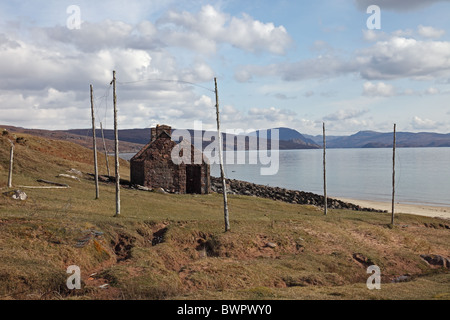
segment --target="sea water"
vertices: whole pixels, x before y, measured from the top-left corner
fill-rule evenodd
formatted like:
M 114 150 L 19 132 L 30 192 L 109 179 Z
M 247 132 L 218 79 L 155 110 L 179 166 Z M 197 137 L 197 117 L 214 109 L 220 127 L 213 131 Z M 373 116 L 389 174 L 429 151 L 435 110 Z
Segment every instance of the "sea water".
M 327 193 L 329 197 L 338 197 L 363 200 L 386 201 L 392 201 L 392 191 L 393 153 L 392 149 L 328 149 L 326 157 L 327 168 Z M 450 148 L 397 148 L 396 153 L 396 172 L 395 176 L 396 202 L 442 206 L 450 206 Z M 279 155 L 279 169 L 276 175 L 265 176 L 260 174 L 262 165 L 240 164 L 233 164 L 225 163 L 224 170 L 227 178 L 246 181 L 259 184 L 316 193 L 323 194 L 323 150 L 280 150 Z M 211 169 L 212 176 L 220 176 L 219 164 L 212 164 Z M 130 159 L 134 154 L 123 154 L 123 158 Z M 257 151 L 240 151 L 245 153 L 248 160 L 248 153 Z M 223 158 L 227 159 L 226 152 Z

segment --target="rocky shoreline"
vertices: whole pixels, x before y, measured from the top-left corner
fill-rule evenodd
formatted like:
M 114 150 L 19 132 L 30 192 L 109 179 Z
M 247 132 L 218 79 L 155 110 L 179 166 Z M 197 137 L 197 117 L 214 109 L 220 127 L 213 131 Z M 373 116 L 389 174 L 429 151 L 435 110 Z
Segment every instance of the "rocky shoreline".
M 283 188 L 260 185 L 244 181 L 227 179 L 227 194 L 249 196 L 272 199 L 276 201 L 281 201 L 294 204 L 307 205 L 311 205 L 323 208 L 324 201 L 324 197 L 313 193 L 294 190 L 290 190 Z M 387 210 L 379 210 L 372 208 L 367 208 L 354 204 L 331 198 L 328 197 L 328 209 L 344 209 L 356 211 L 383 213 L 387 213 Z M 121 179 L 120 184 L 123 186 L 131 187 L 143 191 L 152 191 L 162 193 L 170 193 L 162 188 L 158 188 L 154 190 L 140 186 L 132 186 L 128 180 Z M 211 176 L 211 191 L 217 193 L 222 193 L 222 183 L 220 178 L 214 177 Z M 99 175 L 99 181 L 107 183 L 110 182 L 115 182 L 115 177 Z M 93 178 L 94 174 L 90 173 L 86 174 Z
M 323 208 L 324 200 L 323 196 L 312 193 L 294 190 L 290 190 L 283 188 L 265 186 L 238 180 L 227 180 L 227 194 L 250 196 L 272 199 L 277 201 L 281 201 L 289 203 L 305 205 L 311 205 Z M 344 209 L 356 211 L 387 213 L 387 211 L 372 209 L 374 208 L 366 208 L 353 204 L 334 199 L 328 198 L 328 208 L 333 209 Z M 218 193 L 222 193 L 222 183 L 220 178 L 211 177 L 211 191 Z

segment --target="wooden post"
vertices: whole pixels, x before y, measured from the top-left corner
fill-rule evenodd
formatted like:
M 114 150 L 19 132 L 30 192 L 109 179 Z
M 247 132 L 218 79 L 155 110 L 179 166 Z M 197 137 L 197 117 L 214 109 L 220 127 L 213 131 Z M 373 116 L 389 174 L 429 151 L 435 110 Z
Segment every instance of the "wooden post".
M 10 151 L 10 162 L 9 167 L 8 184 L 8 188 L 12 188 L 12 180 L 13 168 L 14 150 L 14 145 L 12 141 L 10 141 L 11 146 Z
M 93 133 L 93 142 L 94 162 L 94 170 L 95 178 L 96 198 L 94 199 L 99 199 L 99 191 L 98 170 L 97 150 L 96 137 L 95 119 L 94 110 L 94 104 L 93 91 L 93 87 L 94 86 L 90 85 L 90 89 L 91 107 L 92 127 Z
M 108 177 L 112 176 L 110 174 L 109 161 L 107 151 L 104 135 L 102 124 L 102 122 L 100 122 L 101 133 L 102 137 L 104 150 L 106 161 L 107 173 Z
M 118 137 L 117 114 L 117 107 L 116 84 L 116 73 L 117 72 L 113 71 L 113 93 L 114 115 L 114 126 L 115 148 L 115 168 L 116 190 L 116 211 L 115 215 L 116 217 L 120 216 L 120 183 L 119 160 L 119 144 Z
M 391 224 L 394 225 L 395 204 L 395 162 L 396 156 L 395 158 L 396 148 L 396 124 L 394 124 L 394 128 L 393 147 L 393 166 L 392 185 L 392 209 Z
M 222 148 L 222 137 L 220 129 L 219 105 L 218 91 L 217 84 L 217 80 L 218 79 L 214 78 L 215 84 L 216 107 L 216 114 L 217 126 L 219 145 L 219 152 L 220 170 L 221 174 L 222 186 L 224 202 L 224 213 L 225 227 L 225 231 L 227 232 L 231 230 L 229 220 L 228 204 L 227 197 L 227 192 L 226 183 L 223 165 Z
M 323 123 L 323 170 L 324 190 L 324 211 L 325 217 L 327 214 L 327 210 L 328 206 L 327 199 L 327 192 L 326 173 L 326 134 L 325 123 Z

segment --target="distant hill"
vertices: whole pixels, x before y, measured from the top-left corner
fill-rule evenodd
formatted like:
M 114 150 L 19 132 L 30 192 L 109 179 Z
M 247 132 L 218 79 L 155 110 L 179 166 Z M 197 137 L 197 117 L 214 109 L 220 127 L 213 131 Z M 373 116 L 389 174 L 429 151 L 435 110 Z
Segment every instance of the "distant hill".
M 383 133 L 372 131 L 361 131 L 353 135 L 347 136 L 327 136 L 327 148 L 391 148 L 393 145 L 393 133 Z M 450 147 L 450 134 L 429 133 L 425 132 L 420 133 L 398 132 L 396 138 L 396 143 L 398 148 L 419 147 Z M 321 146 L 323 145 L 323 135 L 313 136 L 304 135 Z
M 139 144 L 141 145 L 145 145 L 149 142 L 151 133 L 150 127 L 146 129 L 127 129 L 119 130 L 119 140 L 122 141 Z M 88 135 L 92 135 L 92 129 L 73 129 L 67 130 L 65 132 L 78 135 L 84 136 Z M 104 133 L 105 139 L 114 140 L 114 130 L 103 129 Z M 100 129 L 96 129 L 96 134 L 99 138 L 102 135 Z
M 311 139 L 306 137 L 297 131 L 293 129 L 282 127 L 279 128 L 269 129 L 268 128 L 267 133 L 265 133 L 263 137 L 267 136 L 268 140 L 272 138 L 272 133 L 271 135 L 272 130 L 279 130 L 279 137 L 280 149 L 317 149 L 321 147 L 315 142 Z M 262 129 L 248 134 L 251 136 L 255 136 L 260 137 Z
M 23 133 L 56 140 L 60 140 L 72 142 L 91 149 L 93 148 L 92 141 L 92 130 L 88 129 L 74 130 L 66 130 L 68 131 L 59 130 L 28 129 L 19 127 L 0 125 L 0 129 L 5 129 L 12 133 L 18 134 Z M 125 140 L 121 140 L 119 147 L 120 153 L 137 152 L 145 145 L 143 143 L 137 143 Z M 115 147 L 113 130 L 104 130 L 105 138 L 105 144 L 108 152 L 114 152 Z M 101 131 L 96 129 L 96 134 L 98 139 L 97 144 L 97 151 L 103 151 L 103 144 L 101 138 Z M 148 138 L 145 143 L 146 144 L 148 142 Z
M 337 138 L 327 142 L 328 148 L 389 148 L 393 146 L 393 133 L 382 133 L 370 131 L 362 131 L 353 135 L 344 137 Z M 396 138 L 397 147 L 401 148 L 414 147 L 450 147 L 450 134 L 426 133 L 420 133 L 398 132 Z
M 279 143 L 280 150 L 297 149 L 316 149 L 320 147 L 311 140 L 306 138 L 296 130 L 285 128 L 275 128 L 278 129 L 280 134 Z M 126 129 L 124 130 L 119 130 L 119 140 L 144 145 L 148 143 L 150 139 L 150 129 Z M 74 129 L 65 131 L 68 133 L 83 136 L 88 136 L 92 134 L 90 129 Z M 105 129 L 104 132 L 105 139 L 114 140 L 114 131 Z M 235 140 L 233 144 L 237 145 L 236 135 L 227 135 L 223 132 L 223 139 L 224 143 L 227 143 L 227 139 L 231 138 Z M 260 131 L 255 132 L 251 133 L 248 136 L 255 135 L 259 137 Z M 190 133 L 193 139 L 195 132 L 191 129 L 187 129 Z M 212 142 L 204 141 L 202 146 L 205 147 Z M 267 138 L 271 139 L 271 132 L 269 128 Z M 98 129 L 96 132 L 97 136 L 100 136 L 101 132 Z M 204 135 L 206 131 L 202 131 L 202 136 Z M 248 140 L 246 148 L 248 150 Z
M 323 137 L 322 135 L 318 135 L 314 136 L 313 135 L 303 134 L 304 137 L 311 140 L 312 141 L 321 147 L 323 146 Z M 326 138 L 327 142 L 329 142 L 335 139 L 341 138 L 343 136 L 332 136 L 327 135 Z
M 392 147 L 393 141 L 393 132 L 383 133 L 372 131 L 361 131 L 357 133 L 349 136 L 327 136 L 327 148 L 388 148 Z M 12 132 L 25 133 L 36 135 L 59 140 L 71 141 L 92 149 L 92 129 L 86 129 L 56 130 L 28 129 L 17 127 L 0 125 L 0 128 L 4 128 Z M 450 147 L 450 134 L 429 133 L 425 132 L 418 133 L 402 132 L 397 132 L 397 147 L 401 148 L 416 147 Z M 274 129 L 279 130 L 279 149 L 284 150 L 307 149 L 317 149 L 322 147 L 323 139 L 322 135 L 312 136 L 313 135 L 302 134 L 296 130 L 289 128 L 282 127 Z M 145 129 L 129 129 L 119 130 L 119 136 L 121 152 L 138 152 L 150 139 L 150 128 Z M 114 131 L 105 129 L 104 134 L 107 147 L 110 152 L 114 150 Z M 237 136 L 223 134 L 224 143 L 230 143 L 236 147 L 237 145 Z M 98 144 L 98 149 L 102 148 L 101 135 L 100 129 L 96 129 L 96 134 L 99 139 Z M 247 135 L 260 137 L 262 129 Z M 266 138 L 271 139 L 271 129 L 268 129 Z M 209 145 L 212 141 L 203 141 L 203 147 Z M 193 138 L 194 136 L 194 130 L 188 130 Z M 248 138 L 246 138 L 246 149 L 248 149 Z M 203 130 L 202 135 L 207 132 Z M 227 139 L 234 139 L 227 142 Z

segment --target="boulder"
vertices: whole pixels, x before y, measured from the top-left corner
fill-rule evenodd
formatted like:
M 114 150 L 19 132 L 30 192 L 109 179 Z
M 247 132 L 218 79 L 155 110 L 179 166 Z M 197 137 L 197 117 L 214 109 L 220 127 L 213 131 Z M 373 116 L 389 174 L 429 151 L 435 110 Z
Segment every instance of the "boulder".
M 428 255 L 422 254 L 424 255 L 419 256 L 429 264 L 429 265 L 442 267 L 450 269 L 450 258 L 445 257 L 440 255 Z
M 145 187 L 140 185 L 136 185 L 135 188 L 141 191 L 143 191 L 152 192 L 153 190 L 153 189 Z
M 167 194 L 167 192 L 162 188 L 157 188 L 153 190 L 155 191 L 154 192 L 161 194 Z
M 63 174 L 59 174 L 58 177 L 68 178 L 71 179 L 79 181 L 81 180 L 77 177 L 73 175 Z
M 268 242 L 266 245 L 266 247 L 271 248 L 273 249 L 277 247 L 277 244 L 272 242 Z
M 75 175 L 79 177 L 83 177 L 81 176 L 83 175 L 81 171 L 73 168 L 67 171 L 67 172 Z
M 13 190 L 15 191 L 10 191 L 3 193 L 5 195 L 9 197 L 10 197 L 15 200 L 19 200 L 23 201 L 27 199 L 27 197 L 26 193 L 20 190 Z

